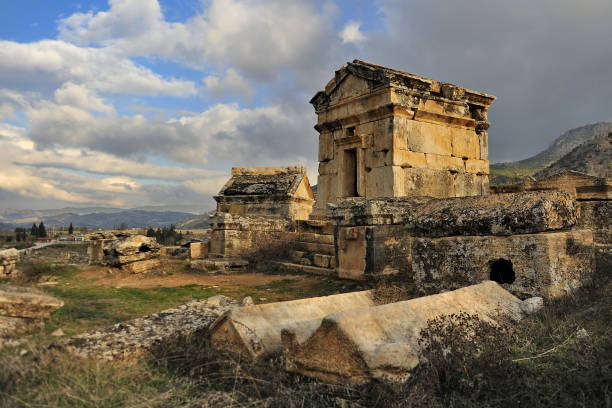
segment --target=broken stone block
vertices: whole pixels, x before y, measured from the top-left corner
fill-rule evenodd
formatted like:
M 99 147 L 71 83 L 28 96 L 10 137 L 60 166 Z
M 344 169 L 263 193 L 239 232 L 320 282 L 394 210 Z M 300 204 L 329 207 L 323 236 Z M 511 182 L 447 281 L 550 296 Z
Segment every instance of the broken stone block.
M 530 315 L 536 313 L 544 307 L 544 302 L 542 297 L 532 297 L 522 301 L 520 305 L 521 309 L 525 314 Z
M 318 267 L 326 268 L 333 267 L 333 264 L 331 264 L 331 260 L 333 257 L 329 255 L 315 254 L 313 260 L 314 265 Z
M 132 274 L 140 274 L 149 272 L 154 270 L 158 270 L 162 267 L 162 263 L 160 259 L 148 259 L 139 261 L 127 263 L 122 265 L 121 268 L 123 271 L 128 272 Z
M 190 267 L 193 269 L 199 270 L 210 273 L 228 273 L 245 271 L 249 264 L 248 261 L 242 259 L 228 258 L 222 259 L 208 259 L 194 260 L 190 262 Z
M 56 298 L 34 291 L 28 289 L 9 286 L 0 287 L 0 316 L 16 317 L 23 318 L 46 318 L 54 311 L 63 306 L 64 302 Z
M 141 235 L 128 235 L 115 240 L 106 242 L 104 246 L 104 261 L 106 265 L 119 268 L 130 273 L 144 273 L 150 270 L 157 269 L 162 265 L 159 259 L 161 247 L 154 238 Z
M 298 338 L 308 335 L 320 325 L 321 319 L 330 314 L 374 305 L 370 291 L 357 292 L 289 301 L 249 306 L 231 310 L 217 320 L 210 328 L 212 345 L 220 350 L 241 354 L 252 359 L 257 359 L 280 351 L 281 345 L 281 330 L 286 327 L 292 327 Z
M 11 277 L 15 276 L 17 274 L 16 265 L 20 258 L 20 254 L 18 250 L 14 248 L 9 248 L 11 249 L 0 250 L 0 278 Z
M 520 307 L 521 301 L 494 282 L 487 281 L 479 284 L 444 293 L 373 307 L 355 308 L 325 316 L 316 329 L 288 327 L 282 330 L 282 344 L 286 370 L 295 372 L 329 382 L 363 384 L 374 379 L 393 382 L 404 382 L 419 362 L 420 351 L 419 340 L 421 330 L 427 326 L 429 320 L 442 316 L 461 313 L 474 315 L 488 322 L 495 322 L 502 319 L 520 320 L 523 316 Z

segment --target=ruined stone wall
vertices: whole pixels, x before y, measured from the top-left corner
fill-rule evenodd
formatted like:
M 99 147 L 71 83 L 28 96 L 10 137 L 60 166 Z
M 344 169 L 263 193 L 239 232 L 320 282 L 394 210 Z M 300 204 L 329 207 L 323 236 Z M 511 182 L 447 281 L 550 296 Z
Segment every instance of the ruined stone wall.
M 489 167 L 488 157 L 487 110 L 495 97 L 462 88 L 355 60 L 337 72 L 335 78 L 311 100 L 319 118 L 315 127 L 319 132 L 319 174 L 316 213 L 324 213 L 326 205 L 347 197 L 399 197 L 421 195 L 436 197 L 455 197 L 487 194 Z
M 349 199 L 332 208 L 335 225 L 338 253 L 338 277 L 361 280 L 376 279 L 386 275 L 400 275 L 427 292 L 458 288 L 490 279 L 497 281 L 520 297 L 535 296 L 557 297 L 567 293 L 589 280 L 594 269 L 593 232 L 584 225 L 576 226 L 578 220 L 576 203 L 566 192 L 548 191 L 473 197 L 442 199 L 419 198 L 397 199 Z

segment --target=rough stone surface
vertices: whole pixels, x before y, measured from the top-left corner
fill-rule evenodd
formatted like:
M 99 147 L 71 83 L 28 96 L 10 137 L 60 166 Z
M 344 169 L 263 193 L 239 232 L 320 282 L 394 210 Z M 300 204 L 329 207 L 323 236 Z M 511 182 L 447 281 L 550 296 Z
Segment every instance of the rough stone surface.
M 540 310 L 544 307 L 544 301 L 542 297 L 531 297 L 521 302 L 520 307 L 523 312 L 528 315 L 534 314 Z
M 264 357 L 279 351 L 281 347 L 281 329 L 291 326 L 298 337 L 306 336 L 319 326 L 321 319 L 330 314 L 352 309 L 367 307 L 374 304 L 370 291 L 356 292 L 282 302 L 249 306 L 230 310 L 216 321 L 211 327 L 211 338 L 213 346 L 221 350 L 237 353 L 253 359 Z
M 42 327 L 44 319 L 49 317 L 52 312 L 64 305 L 63 301 L 46 295 L 36 290 L 30 288 L 2 285 L 0 288 L 0 347 L 11 342 L 11 338 L 25 333 L 35 328 Z
M 54 311 L 63 306 L 64 302 L 58 299 L 29 289 L 6 286 L 0 287 L 0 316 L 35 318 L 46 318 Z
M 206 300 L 190 302 L 181 306 L 155 313 L 143 318 L 139 318 L 114 325 L 110 327 L 81 334 L 56 344 L 51 347 L 61 349 L 80 357 L 108 360 L 132 360 L 141 358 L 152 351 L 163 342 L 185 336 L 202 335 L 210 325 L 220 315 L 233 307 L 237 307 L 239 303 L 224 296 L 216 296 Z
M 374 199 L 358 198 L 345 200 L 330 208 L 334 222 L 340 226 L 376 225 L 385 224 L 404 224 L 407 233 L 416 236 L 437 237 L 459 235 L 501 235 L 526 234 L 571 228 L 577 221 L 577 212 L 575 202 L 568 194 L 558 191 L 528 192 L 472 197 L 433 199 L 425 197 L 409 198 Z
M 11 249 L 0 250 L 0 279 L 5 278 L 17 276 L 18 272 L 16 268 L 16 264 L 20 258 L 20 252 L 14 248 L 9 248 Z
M 120 237 L 119 239 L 108 241 L 103 245 L 104 259 L 104 263 L 109 266 L 116 267 L 131 273 L 144 273 L 157 268 L 161 267 L 161 261 L 159 260 L 161 247 L 153 237 L 148 237 L 141 235 L 131 235 Z
M 198 259 L 190 261 L 190 268 L 210 273 L 225 273 L 240 272 L 246 270 L 249 264 L 246 260 L 234 258 L 227 258 L 223 259 Z
M 520 320 L 523 315 L 520 309 L 521 301 L 494 282 L 489 281 L 479 284 L 444 293 L 379 306 L 354 309 L 329 315 L 322 320 L 318 328 L 306 336 L 293 328 L 287 328 L 282 331 L 282 343 L 286 369 L 322 380 L 341 383 L 364 383 L 374 379 L 395 382 L 405 381 L 419 362 L 420 348 L 418 342 L 421 330 L 426 327 L 430 319 L 450 314 L 465 313 L 477 316 L 485 321 L 495 322 L 498 318 Z

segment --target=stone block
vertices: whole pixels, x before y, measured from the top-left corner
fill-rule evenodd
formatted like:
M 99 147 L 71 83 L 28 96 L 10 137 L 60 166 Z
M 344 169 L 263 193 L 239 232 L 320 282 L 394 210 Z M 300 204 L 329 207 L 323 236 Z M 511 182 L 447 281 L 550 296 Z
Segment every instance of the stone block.
M 321 162 L 332 160 L 334 159 L 334 145 L 333 134 L 330 132 L 324 132 L 319 135 L 319 154 L 318 161 Z
M 3 316 L 23 318 L 46 318 L 54 311 L 63 306 L 64 302 L 59 299 L 39 293 L 31 291 L 27 291 L 22 288 L 10 287 L 5 287 L 0 290 L 0 315 Z
M 414 152 L 402 149 L 397 149 L 393 151 L 393 160 L 392 164 L 403 167 L 420 168 L 428 168 L 426 154 L 419 152 Z
M 294 327 L 299 336 L 307 336 L 318 327 L 325 316 L 347 310 L 373 306 L 373 302 L 370 291 L 362 291 L 335 295 L 243 307 L 231 310 L 214 322 L 210 329 L 212 345 L 217 349 L 240 354 L 248 358 L 255 359 L 263 358 L 281 350 L 281 330 L 287 327 Z
M 193 242 L 191 243 L 190 244 L 190 258 L 193 259 L 202 259 L 208 256 L 209 244 L 208 242 Z
M 467 159 L 465 162 L 465 171 L 469 173 L 480 174 L 484 174 L 488 175 L 490 173 L 489 166 L 489 162 L 488 160 Z
M 521 301 L 494 282 L 489 281 L 444 293 L 374 307 L 354 308 L 325 316 L 314 331 L 310 326 L 305 330 L 299 326 L 282 329 L 282 343 L 285 366 L 287 370 L 328 382 L 362 384 L 374 380 L 402 382 L 408 379 L 412 370 L 419 364 L 421 347 L 419 343 L 419 335 L 432 319 L 453 314 L 467 313 L 488 322 L 506 318 L 516 321 L 523 317 L 520 307 Z
M 123 271 L 128 272 L 132 274 L 136 274 L 147 273 L 157 269 L 161 268 L 162 264 L 161 260 L 157 258 L 158 259 L 148 259 L 124 264 L 120 267 Z
M 414 152 L 431 153 L 440 155 L 451 156 L 453 152 L 452 145 L 452 132 L 451 128 L 442 125 L 411 120 L 404 118 L 395 118 L 395 127 L 394 131 L 395 137 L 395 148 L 409 150 Z
M 590 281 L 595 267 L 592 232 L 588 230 L 572 230 L 568 231 L 505 236 L 458 236 L 442 238 L 413 238 L 411 251 L 412 263 L 410 273 L 413 277 L 416 285 L 429 290 L 452 289 L 476 283 L 488 279 L 500 281 L 505 288 L 522 298 L 537 296 L 548 298 L 554 298 L 570 294 L 577 288 Z
M 477 160 L 481 159 L 480 142 L 478 135 L 472 130 L 465 130 L 453 129 L 452 133 L 452 155 L 459 158 L 475 159 Z
M 334 266 L 332 265 L 331 264 L 331 260 L 334 256 L 319 254 L 315 254 L 313 258 L 313 262 L 315 266 L 325 268 L 329 268 Z
M 464 162 L 461 158 L 457 157 L 450 156 L 446 156 L 427 153 L 429 154 L 425 154 L 426 160 L 426 168 L 430 169 L 439 170 L 451 170 L 457 172 L 464 172 Z

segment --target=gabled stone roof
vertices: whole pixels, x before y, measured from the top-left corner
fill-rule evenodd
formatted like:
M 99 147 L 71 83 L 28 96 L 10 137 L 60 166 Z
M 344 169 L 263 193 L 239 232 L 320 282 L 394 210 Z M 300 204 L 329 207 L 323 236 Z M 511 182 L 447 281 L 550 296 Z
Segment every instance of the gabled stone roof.
M 354 75 L 372 82 L 374 88 L 394 86 L 395 87 L 410 89 L 435 96 L 439 96 L 453 100 L 461 100 L 477 106 L 486 107 L 490 106 L 496 97 L 482 92 L 475 91 L 448 83 L 441 82 L 421 76 L 356 59 L 350 62 L 335 72 L 335 77 L 329 81 L 324 90 L 317 93 L 309 102 L 315 106 L 316 112 L 326 108 L 329 101 L 329 97 L 348 75 Z
M 301 182 L 306 176 L 305 168 L 301 166 L 293 166 L 289 167 L 274 167 L 232 168 L 232 176 L 219 193 L 218 196 L 282 196 L 289 197 L 295 194 Z

